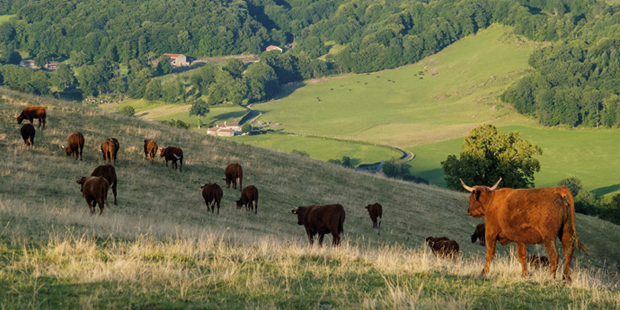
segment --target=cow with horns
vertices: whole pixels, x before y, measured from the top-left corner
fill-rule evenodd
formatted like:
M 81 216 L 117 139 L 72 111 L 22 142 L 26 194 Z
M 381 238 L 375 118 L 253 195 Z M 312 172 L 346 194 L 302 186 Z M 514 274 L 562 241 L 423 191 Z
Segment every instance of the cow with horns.
M 574 202 L 572 194 L 566 186 L 535 189 L 513 189 L 507 188 L 497 189 L 501 179 L 491 188 L 484 186 L 468 186 L 461 180 L 462 186 L 471 193 L 469 200 L 468 215 L 477 218 L 485 217 L 486 261 L 482 274 L 488 273 L 495 254 L 497 239 L 503 246 L 516 241 L 518 258 L 522 266 L 522 276 L 528 276 L 527 263 L 527 244 L 544 244 L 550 261 L 550 273 L 555 277 L 558 265 L 559 255 L 555 244 L 556 237 L 561 239 L 565 262 L 563 277 L 566 281 L 570 281 L 570 270 L 575 246 L 584 253 L 590 252 L 579 240 L 577 235 Z

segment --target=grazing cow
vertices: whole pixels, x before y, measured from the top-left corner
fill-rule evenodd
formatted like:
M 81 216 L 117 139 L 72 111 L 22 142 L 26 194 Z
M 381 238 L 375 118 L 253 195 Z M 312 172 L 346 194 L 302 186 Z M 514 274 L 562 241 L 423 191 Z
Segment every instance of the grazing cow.
M 371 219 L 373 223 L 373 228 L 380 228 L 382 216 L 382 205 L 378 203 L 374 203 L 376 204 L 369 205 L 364 208 L 368 210 Z
M 258 204 L 258 197 L 259 199 L 258 191 L 256 187 L 251 184 L 242 190 L 240 199 L 236 201 L 237 209 L 240 209 L 244 204 L 247 211 L 251 211 L 254 207 L 255 214 L 257 214 Z M 249 204 L 249 209 L 248 207 Z
M 324 235 L 328 233 L 332 233 L 333 241 L 332 246 L 338 246 L 340 243 L 340 234 L 344 234 L 343 224 L 346 216 L 343 206 L 339 204 L 333 204 L 329 205 L 313 205 L 306 207 L 298 207 L 293 209 L 292 213 L 298 215 L 298 225 L 304 225 L 309 239 L 311 247 L 313 244 L 314 235 L 318 233 L 319 235 L 319 246 L 322 246 Z
M 144 140 L 144 147 L 145 161 L 149 156 L 150 158 L 151 163 L 153 163 L 155 157 L 158 149 L 158 146 L 156 142 L 152 140 Z
M 476 218 L 485 217 L 485 234 L 487 250 L 486 261 L 482 274 L 487 274 L 494 257 L 497 239 L 502 245 L 506 245 L 513 241 L 517 243 L 517 254 L 522 267 L 522 277 L 528 276 L 526 260 L 527 253 L 526 244 L 544 244 L 550 261 L 550 273 L 555 277 L 558 264 L 558 253 L 555 243 L 556 238 L 561 238 L 565 261 L 563 276 L 565 280 L 570 281 L 570 269 L 574 252 L 574 246 L 584 253 L 590 252 L 579 240 L 577 235 L 575 213 L 573 196 L 567 187 L 551 187 L 535 189 L 513 189 L 507 188 L 497 189 L 500 179 L 493 187 L 479 186 L 469 187 L 461 180 L 462 186 L 471 193 L 469 200 L 468 215 Z
M 109 188 L 109 182 L 105 178 L 101 177 L 89 177 L 83 177 L 76 182 L 81 185 L 81 190 L 86 201 L 89 207 L 91 216 L 95 213 L 95 207 L 98 203 L 100 210 L 100 216 L 102 215 L 104 208 L 104 203 L 109 209 L 109 205 L 107 201 L 107 195 Z
M 540 269 L 546 266 L 549 266 L 549 261 L 547 257 L 546 256 L 530 255 L 532 256 L 527 256 L 526 262 L 527 261 L 533 269 Z
M 109 185 L 112 189 L 114 196 L 114 205 L 117 205 L 117 181 L 118 183 L 117 177 L 114 166 L 110 165 L 101 165 L 96 168 L 91 174 L 91 176 L 98 176 L 103 177 L 108 181 Z
M 217 203 L 217 214 L 219 214 L 220 204 L 221 200 L 223 196 L 223 192 L 221 188 L 218 184 L 214 183 L 210 184 L 208 183 L 201 187 L 202 191 L 202 195 L 204 199 L 207 206 L 207 211 L 212 211 L 212 214 L 215 210 L 215 206 Z
M 40 129 L 41 128 L 41 124 L 43 124 L 43 129 L 45 129 L 46 119 L 46 107 L 35 106 L 33 107 L 25 107 L 22 111 L 19 116 L 16 117 L 18 124 L 22 124 L 21 123 L 24 119 L 28 119 L 31 124 L 33 124 L 33 121 L 36 117 L 39 121 L 39 125 L 38 128 Z
M 84 138 L 82 134 L 78 132 L 71 134 L 69 138 L 68 139 L 68 147 L 62 146 L 65 150 L 66 151 L 66 155 L 69 156 L 72 154 L 76 155 L 75 156 L 75 160 L 78 160 L 78 156 L 79 154 L 79 159 L 82 160 L 82 156 L 84 144 Z
M 455 260 L 455 262 L 458 257 L 459 251 L 459 246 L 457 242 L 448 238 L 444 237 L 437 237 L 439 238 L 431 237 L 427 237 L 426 240 L 427 244 L 431 249 L 433 253 L 436 257 L 443 258 L 449 258 Z
M 478 224 L 474 232 L 475 233 L 471 235 L 471 239 L 472 243 L 475 243 L 477 239 L 478 240 L 479 240 L 480 245 L 484 246 L 486 244 L 485 239 L 485 225 L 483 222 L 482 224 Z
M 160 157 L 164 157 L 166 162 L 166 167 L 168 167 L 168 161 L 172 161 L 171 165 L 174 170 L 176 170 L 177 166 L 177 159 L 180 162 L 179 171 L 182 172 L 183 158 L 183 152 L 181 148 L 179 147 L 174 147 L 168 146 L 170 147 L 162 148 L 160 152 Z
M 106 162 L 110 162 L 115 163 L 115 162 L 117 158 L 117 153 L 119 148 L 119 144 L 117 139 L 113 138 L 110 138 L 103 142 L 101 146 L 101 150 L 103 154 L 103 158 Z
M 226 181 L 226 183 L 228 188 L 230 188 L 231 181 L 233 185 L 233 189 L 237 189 L 236 181 L 238 177 L 239 181 L 239 187 L 241 192 L 242 186 L 242 178 L 243 174 L 241 165 L 238 163 L 234 163 L 228 165 L 225 170 L 225 177 L 222 179 Z
M 36 131 L 35 130 L 34 126 L 31 124 L 26 124 L 21 127 L 20 132 L 26 146 L 28 146 L 32 145 L 34 149 L 34 139 Z

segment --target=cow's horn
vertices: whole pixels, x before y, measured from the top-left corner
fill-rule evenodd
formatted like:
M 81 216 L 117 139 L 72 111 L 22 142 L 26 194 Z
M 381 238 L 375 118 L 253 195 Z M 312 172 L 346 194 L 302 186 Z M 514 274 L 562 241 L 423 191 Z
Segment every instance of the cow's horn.
M 459 179 L 462 185 L 467 191 L 472 192 L 474 189 L 473 188 L 466 185 L 462 180 L 463 179 Z
M 494 190 L 497 189 L 498 186 L 502 179 L 501 176 L 497 182 L 496 182 L 494 186 L 490 188 L 490 190 Z

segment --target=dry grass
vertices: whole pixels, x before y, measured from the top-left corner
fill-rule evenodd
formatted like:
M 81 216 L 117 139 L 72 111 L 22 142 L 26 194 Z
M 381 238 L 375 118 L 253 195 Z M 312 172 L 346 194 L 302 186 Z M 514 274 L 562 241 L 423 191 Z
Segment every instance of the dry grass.
M 617 266 L 619 227 L 591 217 L 577 216 L 579 237 L 594 253 L 589 257 L 577 252 L 572 286 L 568 287 L 539 271 L 527 279 L 520 279 L 520 269 L 509 247 L 500 247 L 489 277 L 479 277 L 484 249 L 468 241 L 478 220 L 466 217 L 467 196 L 461 193 L 369 175 L 319 161 L 244 145 L 132 118 L 112 115 L 69 103 L 23 95 L 0 89 L 0 129 L 2 156 L 0 160 L 0 307 L 7 309 L 36 308 L 237 308 L 259 309 L 326 308 L 418 309 L 481 308 L 608 308 L 619 307 Z M 91 217 L 75 181 L 102 163 L 98 144 L 110 137 L 117 137 L 121 146 L 117 163 L 119 205 L 105 210 L 102 217 Z M 290 211 L 294 206 L 340 202 L 345 207 L 347 242 L 341 249 L 307 247 L 306 235 Z M 257 185 L 260 195 L 258 215 L 236 210 L 234 202 L 240 191 L 225 188 L 219 217 L 207 212 L 199 190 L 202 184 L 221 180 L 226 164 L 239 161 L 244 169 L 244 185 Z M 37 132 L 35 149 L 24 148 L 14 116 L 27 104 L 48 106 L 47 130 Z M 185 157 L 183 173 L 167 168 L 159 157 L 153 165 L 143 159 L 143 139 L 155 139 L 161 147 L 171 145 L 183 147 Z M 455 264 L 436 260 L 423 245 L 426 236 L 448 236 L 461 244 L 461 260 Z M 85 134 L 86 146 L 83 162 L 74 162 L 58 145 L 76 130 Z M 381 232 L 373 230 L 364 206 L 375 201 L 383 204 L 385 212 Z M 537 246 L 529 251 L 542 251 Z

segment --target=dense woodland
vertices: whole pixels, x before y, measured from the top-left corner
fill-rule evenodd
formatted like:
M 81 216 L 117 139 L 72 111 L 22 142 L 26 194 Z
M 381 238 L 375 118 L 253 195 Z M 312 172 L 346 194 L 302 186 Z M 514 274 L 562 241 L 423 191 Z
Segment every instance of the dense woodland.
M 512 104 L 521 113 L 535 116 L 543 125 L 600 126 L 617 127 L 620 123 L 617 80 L 619 65 L 617 50 L 620 38 L 620 8 L 596 1 L 576 0 L 496 0 L 429 1 L 401 0 L 379 2 L 367 0 L 249 0 L 245 1 L 167 0 L 29 0 L 5 0 L 0 5 L 0 14 L 16 14 L 9 22 L 0 25 L 1 73 L 5 84 L 15 89 L 40 94 L 50 93 L 45 87 L 54 86 L 61 90 L 77 86 L 89 97 L 104 93 L 122 93 L 134 98 L 161 99 L 169 101 L 185 100 L 179 81 L 163 85 L 153 77 L 169 73 L 171 68 L 149 66 L 150 62 L 164 53 L 181 53 L 194 57 L 203 57 L 250 53 L 258 54 L 271 44 L 289 48 L 284 54 L 262 53 L 260 62 L 243 67 L 231 62 L 224 68 L 205 67 L 191 77 L 191 83 L 211 105 L 227 101 L 236 103 L 265 100 L 273 96 L 282 84 L 344 72 L 371 72 L 416 62 L 439 51 L 457 40 L 495 23 L 513 26 L 514 32 L 532 40 L 554 42 L 550 46 L 535 52 L 531 57 L 532 72 L 501 95 L 504 101 Z M 13 67 L 21 58 L 16 51 L 28 51 L 38 66 L 52 59 L 68 59 L 73 68 L 80 68 L 80 76 L 45 78 L 46 74 Z M 328 53 L 333 44 L 344 46 L 338 53 Z M 119 65 L 128 65 L 129 75 L 120 74 Z M 324 61 L 317 59 L 328 54 Z

